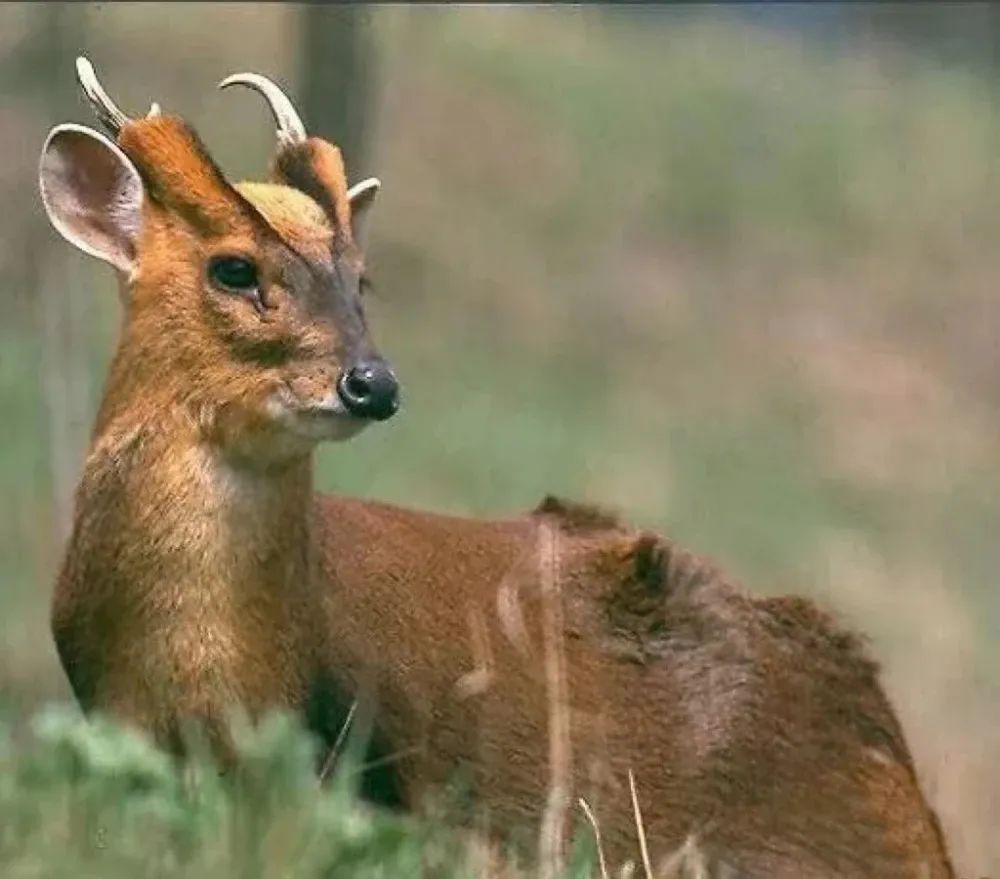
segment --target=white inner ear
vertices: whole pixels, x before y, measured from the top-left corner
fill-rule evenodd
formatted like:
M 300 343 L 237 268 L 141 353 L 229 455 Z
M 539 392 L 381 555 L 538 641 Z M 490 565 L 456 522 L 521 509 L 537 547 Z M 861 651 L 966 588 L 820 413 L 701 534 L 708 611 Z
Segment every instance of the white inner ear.
M 367 234 L 368 220 L 370 208 L 381 185 L 380 181 L 373 177 L 361 181 L 348 189 L 347 196 L 351 206 L 351 229 L 354 240 L 362 247 L 365 243 Z
M 143 187 L 139 173 L 124 153 L 107 137 L 89 128 L 73 124 L 65 124 L 53 128 L 44 144 L 39 165 L 39 184 L 41 196 L 48 216 L 55 229 L 67 240 L 83 251 L 106 261 L 127 274 L 134 267 L 137 241 L 141 226 Z

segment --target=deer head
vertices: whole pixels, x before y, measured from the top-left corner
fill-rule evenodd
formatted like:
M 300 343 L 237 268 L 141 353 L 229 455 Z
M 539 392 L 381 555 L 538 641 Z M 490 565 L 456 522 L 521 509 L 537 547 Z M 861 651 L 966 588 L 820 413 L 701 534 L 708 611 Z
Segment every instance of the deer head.
M 121 409 L 183 407 L 205 440 L 227 451 L 278 460 L 308 451 L 317 441 L 350 437 L 369 422 L 389 418 L 398 407 L 398 381 L 369 338 L 362 303 L 366 277 L 361 245 L 362 227 L 380 183 L 371 178 L 349 188 L 339 148 L 307 133 L 291 102 L 273 82 L 257 74 L 237 74 L 220 85 L 247 85 L 264 95 L 277 121 L 278 143 L 269 183 L 229 183 L 190 126 L 179 117 L 162 113 L 155 103 L 146 117 L 131 119 L 106 95 L 87 59 L 76 61 L 79 84 L 111 138 L 81 125 L 62 124 L 49 133 L 40 159 L 40 190 L 53 227 L 78 248 L 111 264 L 118 271 L 126 318 L 108 392 L 124 400 Z

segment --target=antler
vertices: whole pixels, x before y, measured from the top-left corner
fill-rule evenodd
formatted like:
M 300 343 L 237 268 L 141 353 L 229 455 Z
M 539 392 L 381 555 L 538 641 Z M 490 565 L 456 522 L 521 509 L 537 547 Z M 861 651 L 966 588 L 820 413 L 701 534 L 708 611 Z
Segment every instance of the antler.
M 266 100 L 277 125 L 278 150 L 274 163 L 274 173 L 281 180 L 313 197 L 336 221 L 339 228 L 349 231 L 352 204 L 359 198 L 363 200 L 381 186 L 377 178 L 367 178 L 348 188 L 340 150 L 335 145 L 319 138 L 310 138 L 300 117 L 289 97 L 269 78 L 257 73 L 246 72 L 229 76 L 218 85 L 223 89 L 236 85 L 243 85 L 260 93 Z
M 307 133 L 304 125 L 292 102 L 279 86 L 267 77 L 257 73 L 246 72 L 231 75 L 220 82 L 219 88 L 224 89 L 233 85 L 242 85 L 257 91 L 265 98 L 276 122 L 278 139 L 282 146 L 304 142 L 307 138 Z
M 100 121 L 110 132 L 117 136 L 124 125 L 131 120 L 110 98 L 98 80 L 92 64 L 86 57 L 81 56 L 76 59 L 76 69 L 78 82 Z
M 85 56 L 79 56 L 76 60 L 76 69 L 78 82 L 99 120 L 109 131 L 117 137 L 124 125 L 132 120 L 112 101 L 98 80 L 91 62 Z M 151 106 L 147 118 L 159 116 L 161 112 L 159 105 L 154 102 Z

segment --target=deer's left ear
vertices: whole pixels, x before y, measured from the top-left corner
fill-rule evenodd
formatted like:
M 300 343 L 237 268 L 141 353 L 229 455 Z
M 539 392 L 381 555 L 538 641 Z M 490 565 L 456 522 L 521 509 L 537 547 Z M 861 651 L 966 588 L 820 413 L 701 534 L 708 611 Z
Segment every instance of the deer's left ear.
M 372 176 L 358 183 L 348 189 L 347 195 L 351 210 L 351 233 L 356 243 L 363 248 L 366 242 L 369 212 L 375 197 L 381 186 L 380 181 Z

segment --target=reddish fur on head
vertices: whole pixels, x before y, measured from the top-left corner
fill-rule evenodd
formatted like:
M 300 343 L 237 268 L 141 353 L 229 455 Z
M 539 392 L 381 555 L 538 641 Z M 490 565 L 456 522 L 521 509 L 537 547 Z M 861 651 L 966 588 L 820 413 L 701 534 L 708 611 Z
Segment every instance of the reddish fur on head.
M 135 165 L 146 184 L 148 196 L 162 208 L 179 215 L 198 233 L 205 236 L 216 236 L 231 233 L 245 223 L 244 233 L 249 233 L 255 220 L 248 204 L 240 198 L 212 160 L 198 136 L 179 116 L 161 115 L 154 117 L 130 121 L 119 131 L 118 144 Z
M 359 300 L 363 260 L 353 240 L 347 182 L 338 148 L 317 138 L 280 149 L 275 160 L 277 183 L 230 184 L 194 132 L 180 117 L 160 115 L 125 123 L 118 134 L 118 144 L 140 174 L 145 190 L 140 233 L 135 244 L 136 258 L 127 279 L 128 315 L 101 421 L 135 410 L 139 393 L 143 409 L 185 406 L 202 428 L 204 438 L 242 457 L 271 457 L 276 460 L 306 453 L 318 439 L 350 435 L 363 424 L 338 408 L 336 381 L 355 360 L 372 355 Z M 241 258 L 255 265 L 259 280 L 255 302 L 218 288 L 212 279 L 212 261 L 229 257 Z M 147 376 L 160 376 L 151 397 Z
M 319 203 L 330 217 L 335 218 L 337 234 L 344 236 L 346 244 L 350 242 L 350 211 L 347 182 L 343 161 L 339 148 L 319 138 L 310 138 L 304 142 L 287 145 L 277 153 L 274 162 L 274 175 L 279 181 L 307 193 Z

